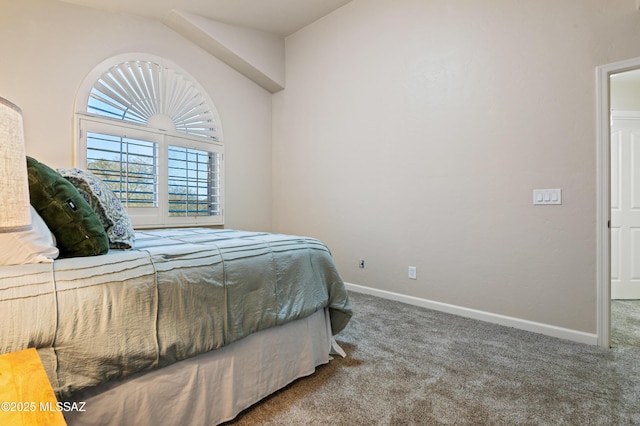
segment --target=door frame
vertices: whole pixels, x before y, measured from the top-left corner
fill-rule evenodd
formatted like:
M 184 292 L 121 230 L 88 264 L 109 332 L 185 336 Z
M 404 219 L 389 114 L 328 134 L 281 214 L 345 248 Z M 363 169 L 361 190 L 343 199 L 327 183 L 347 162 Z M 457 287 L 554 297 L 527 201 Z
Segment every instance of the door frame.
M 596 67 L 596 112 L 597 150 L 596 154 L 597 182 L 596 236 L 597 252 L 596 277 L 597 291 L 596 299 L 597 309 L 597 342 L 599 346 L 609 348 L 610 344 L 611 324 L 611 278 L 610 274 L 611 262 L 610 231 L 609 227 L 610 215 L 611 178 L 610 161 L 610 135 L 611 131 L 610 112 L 610 76 L 613 74 L 640 68 L 640 58 L 630 59 Z

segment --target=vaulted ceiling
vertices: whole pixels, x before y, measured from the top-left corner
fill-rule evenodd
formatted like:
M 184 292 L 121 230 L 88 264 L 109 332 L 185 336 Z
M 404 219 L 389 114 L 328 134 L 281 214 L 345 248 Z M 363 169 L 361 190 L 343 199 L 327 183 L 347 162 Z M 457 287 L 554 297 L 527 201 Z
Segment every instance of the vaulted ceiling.
M 61 0 L 66 2 L 113 12 L 130 14 L 142 16 L 163 21 L 172 9 L 179 10 L 229 24 L 261 30 L 281 36 L 287 36 L 317 20 L 336 9 L 348 3 L 351 0 Z

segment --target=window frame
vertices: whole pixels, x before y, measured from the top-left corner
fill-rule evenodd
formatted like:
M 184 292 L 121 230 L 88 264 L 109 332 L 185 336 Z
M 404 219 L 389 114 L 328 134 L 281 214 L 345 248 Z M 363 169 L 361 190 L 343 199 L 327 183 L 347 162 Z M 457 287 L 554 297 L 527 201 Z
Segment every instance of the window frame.
M 221 141 L 205 140 L 182 133 L 156 129 L 145 126 L 118 121 L 87 113 L 76 113 L 77 145 L 78 154 L 75 162 L 78 168 L 87 170 L 87 133 L 92 132 L 117 136 L 129 137 L 146 141 L 157 143 L 158 163 L 158 207 L 125 207 L 135 228 L 179 227 L 186 226 L 203 226 L 224 225 L 224 145 Z M 220 214 L 210 216 L 169 216 L 168 189 L 168 145 L 195 149 L 217 153 L 221 156 L 218 173 L 220 181 L 219 186 Z
M 99 129 L 120 129 L 120 132 L 104 133 L 143 139 L 149 136 L 162 142 L 158 147 L 158 208 L 136 208 L 128 207 L 127 211 L 135 228 L 150 228 L 196 226 L 223 226 L 225 222 L 225 174 L 223 132 L 217 109 L 204 88 L 192 77 L 173 62 L 154 55 L 137 52 L 116 55 L 103 61 L 87 74 L 77 93 L 75 101 L 75 138 L 73 163 L 76 167 L 87 170 L 87 131 L 102 131 Z M 88 112 L 87 107 L 92 88 L 102 75 L 116 65 L 134 61 L 143 61 L 156 63 L 172 75 L 187 79 L 207 105 L 215 124 L 215 133 L 209 137 L 200 136 L 171 129 L 167 130 L 151 127 L 155 123 L 139 124 L 106 117 Z M 211 216 L 169 216 L 168 197 L 168 155 L 167 148 L 168 144 L 200 150 L 219 153 L 220 157 L 218 174 L 219 178 L 219 214 Z

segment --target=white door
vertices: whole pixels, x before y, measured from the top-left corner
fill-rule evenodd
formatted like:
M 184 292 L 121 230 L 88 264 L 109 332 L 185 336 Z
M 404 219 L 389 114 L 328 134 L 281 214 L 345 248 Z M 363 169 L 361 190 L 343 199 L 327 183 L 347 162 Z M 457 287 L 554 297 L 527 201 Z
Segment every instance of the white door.
M 624 117 L 614 116 L 612 120 L 611 133 L 611 299 L 640 299 L 640 114 L 622 114 Z

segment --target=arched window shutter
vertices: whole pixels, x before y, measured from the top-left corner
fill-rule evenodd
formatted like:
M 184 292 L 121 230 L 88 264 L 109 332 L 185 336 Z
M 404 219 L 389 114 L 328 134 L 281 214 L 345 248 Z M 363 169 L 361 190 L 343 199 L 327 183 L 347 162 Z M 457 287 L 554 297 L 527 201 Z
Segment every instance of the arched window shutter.
M 76 99 L 78 126 L 78 167 L 86 169 L 104 181 L 113 191 L 127 210 L 135 227 L 210 225 L 224 225 L 224 147 L 217 111 L 202 87 L 186 73 L 162 58 L 139 54 L 128 54 L 103 62 L 85 78 Z
M 91 89 L 86 112 L 110 118 L 161 129 L 174 131 L 215 140 L 219 140 L 217 125 L 212 109 L 203 95 L 201 89 L 189 78 L 176 71 L 153 62 L 145 61 L 126 61 L 111 67 L 98 78 Z

